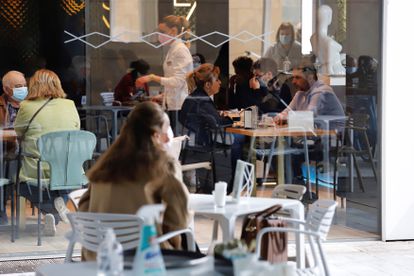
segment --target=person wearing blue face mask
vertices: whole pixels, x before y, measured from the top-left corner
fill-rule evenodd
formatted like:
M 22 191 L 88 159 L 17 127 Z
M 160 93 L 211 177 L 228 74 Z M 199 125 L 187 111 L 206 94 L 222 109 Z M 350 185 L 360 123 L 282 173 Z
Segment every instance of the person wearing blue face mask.
M 276 44 L 268 48 L 263 57 L 268 58 L 272 58 L 276 62 L 279 69 L 288 69 L 284 71 L 288 71 L 295 67 L 299 65 L 302 57 L 301 50 L 301 44 L 295 40 L 295 33 L 293 25 L 288 22 L 284 22 L 286 23 L 282 23 L 278 29 L 276 36 Z M 287 63 L 287 68 L 285 68 L 284 63 Z
M 276 63 L 273 59 L 267 58 L 261 58 L 253 63 L 253 72 L 255 77 L 250 80 L 250 84 L 252 89 L 260 89 L 265 91 L 264 96 L 260 104 L 258 104 L 259 110 L 260 113 L 279 112 L 283 111 L 290 102 L 292 98 L 289 86 L 286 82 L 286 76 L 282 73 L 278 74 L 278 68 Z
M 0 127 L 13 127 L 16 116 L 20 106 L 20 102 L 24 100 L 28 93 L 27 87 L 26 80 L 23 73 L 16 71 L 9 71 L 3 76 L 2 81 L 3 88 L 4 94 L 0 96 Z
M 0 97 L 0 128 L 12 128 L 14 124 L 15 119 L 20 106 L 20 101 L 26 97 L 27 93 L 27 89 L 26 80 L 23 74 L 17 71 L 9 71 L 3 76 L 2 81 L 3 89 L 4 93 Z M 15 143 L 9 142 L 4 142 L 3 147 L 5 150 L 6 155 L 15 153 L 16 147 Z M 8 222 L 7 216 L 5 211 L 0 211 L 0 225 L 7 224 Z M 5 203 L 9 195 L 6 191 L 3 201 Z M 4 208 L 1 210 L 5 210 Z

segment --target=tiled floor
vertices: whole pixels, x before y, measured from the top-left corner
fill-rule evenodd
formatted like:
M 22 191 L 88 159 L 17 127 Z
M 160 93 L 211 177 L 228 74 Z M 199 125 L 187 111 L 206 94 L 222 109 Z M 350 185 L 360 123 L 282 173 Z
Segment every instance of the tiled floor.
M 325 243 L 324 247 L 332 275 L 337 276 L 350 276 L 359 275 L 363 276 L 392 275 L 414 275 L 414 241 L 404 242 L 390 242 L 368 241 L 362 242 L 341 242 Z

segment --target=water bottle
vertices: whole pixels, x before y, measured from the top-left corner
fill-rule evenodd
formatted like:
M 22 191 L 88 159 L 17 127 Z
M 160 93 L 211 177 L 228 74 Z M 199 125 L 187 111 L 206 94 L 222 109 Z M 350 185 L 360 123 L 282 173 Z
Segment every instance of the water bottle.
M 110 261 L 111 263 L 111 275 L 116 276 L 118 276 L 123 275 L 124 259 L 123 254 L 123 250 L 122 246 L 119 242 L 115 240 L 112 246 Z
M 283 62 L 283 70 L 286 74 L 287 71 L 288 73 L 291 67 L 291 63 L 288 58 L 287 56 Z
M 107 229 L 105 235 L 104 239 L 100 244 L 98 248 L 97 257 L 98 272 L 97 275 L 100 276 L 109 276 L 111 272 L 111 259 L 112 243 L 112 239 L 113 241 L 115 235 L 113 231 L 113 229 Z

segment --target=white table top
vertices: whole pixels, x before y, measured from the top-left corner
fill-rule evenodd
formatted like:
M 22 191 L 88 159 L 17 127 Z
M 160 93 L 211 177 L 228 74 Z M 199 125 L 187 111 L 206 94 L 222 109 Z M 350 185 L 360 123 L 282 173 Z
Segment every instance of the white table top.
M 189 201 L 189 208 L 194 211 L 195 215 L 201 215 L 216 220 L 222 229 L 223 239 L 224 243 L 234 238 L 235 226 L 237 217 L 241 216 L 245 216 L 249 214 L 262 211 L 277 204 L 281 205 L 283 210 L 289 211 L 291 217 L 300 220 L 304 220 L 304 206 L 300 201 L 291 199 L 268 198 L 256 197 L 241 197 L 239 203 L 230 203 L 226 201 L 226 205 L 221 208 L 215 207 L 213 195 L 199 194 L 190 194 Z M 298 267 L 304 267 L 305 262 L 304 261 L 304 238 L 300 235 L 296 233 L 296 255 L 298 260 L 297 263 Z M 301 229 L 302 225 L 298 227 Z
M 230 197 L 226 197 L 226 205 L 222 208 L 215 207 L 213 195 L 203 194 L 190 194 L 189 203 L 190 209 L 194 211 L 196 215 L 206 215 L 209 217 L 216 217 L 220 216 L 223 217 L 241 216 L 261 211 L 266 209 L 277 204 L 281 205 L 283 209 L 289 210 L 301 205 L 303 206 L 301 202 L 297 200 L 287 199 L 272 198 L 254 197 L 241 197 L 239 203 L 229 202 Z

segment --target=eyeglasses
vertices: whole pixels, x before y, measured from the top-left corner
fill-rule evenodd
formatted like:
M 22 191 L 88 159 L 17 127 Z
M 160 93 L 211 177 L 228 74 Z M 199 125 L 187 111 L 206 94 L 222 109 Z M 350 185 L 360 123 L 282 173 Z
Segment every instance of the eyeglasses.
M 310 72 L 315 73 L 317 72 L 316 68 L 307 66 L 300 68 L 302 72 Z

